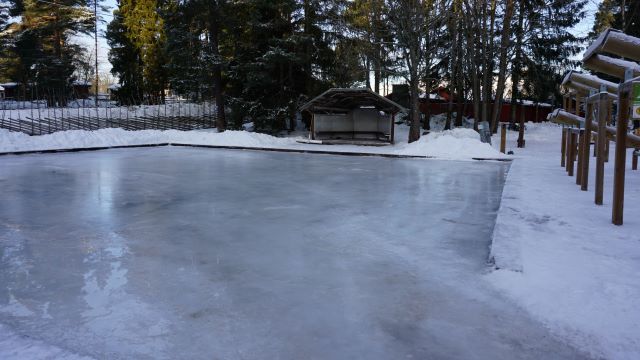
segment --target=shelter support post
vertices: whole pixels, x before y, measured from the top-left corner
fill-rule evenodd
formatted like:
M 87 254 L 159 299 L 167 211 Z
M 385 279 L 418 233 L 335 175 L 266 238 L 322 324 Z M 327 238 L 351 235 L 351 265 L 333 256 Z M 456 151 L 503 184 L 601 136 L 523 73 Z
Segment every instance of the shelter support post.
M 609 141 L 606 133 L 606 129 L 609 113 L 609 100 L 607 94 L 600 93 L 599 96 L 597 109 L 598 117 L 598 134 L 596 146 L 596 151 L 597 155 L 596 159 L 595 188 L 595 204 L 599 205 L 603 205 L 604 174 L 604 165 L 606 157 L 607 156 L 605 147 Z
M 615 146 L 614 171 L 612 211 L 612 223 L 616 225 L 623 225 L 624 194 L 624 189 L 626 157 L 626 141 L 629 116 L 631 89 L 633 82 L 629 81 L 620 86 L 619 99 L 617 126 Z
M 390 140 L 391 144 L 394 144 L 395 140 L 394 141 L 395 131 L 395 113 L 391 115 L 390 134 Z
M 582 143 L 581 144 L 582 149 L 581 174 L 581 181 L 580 183 L 582 191 L 588 191 L 589 170 L 590 154 L 591 132 L 592 121 L 593 115 L 593 103 L 589 102 L 586 106 L 585 121 L 585 126 Z
M 561 151 L 561 166 L 564 167 L 565 167 L 566 150 L 567 134 L 567 128 L 563 126 L 562 129 Z
M 569 150 L 568 152 L 569 154 L 567 164 L 567 168 L 568 176 L 573 176 L 574 174 L 574 162 L 575 158 L 574 158 L 576 139 L 576 134 L 575 132 L 571 130 L 569 136 L 569 141 L 568 146 Z
M 576 157 L 577 155 L 576 174 L 576 184 L 581 186 L 582 182 L 582 165 L 584 161 L 583 156 L 584 153 L 585 131 L 583 128 L 578 130 L 577 138 L 578 140 L 576 146 L 577 152 Z

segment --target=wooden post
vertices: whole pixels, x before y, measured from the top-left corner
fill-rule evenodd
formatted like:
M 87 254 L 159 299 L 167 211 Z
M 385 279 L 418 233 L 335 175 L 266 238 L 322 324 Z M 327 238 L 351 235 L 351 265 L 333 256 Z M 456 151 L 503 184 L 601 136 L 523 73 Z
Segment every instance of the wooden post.
M 612 223 L 616 225 L 623 225 L 624 189 L 626 158 L 626 137 L 629 118 L 630 99 L 632 82 L 626 82 L 619 87 L 619 103 L 618 110 L 617 129 L 615 143 L 614 173 L 613 188 L 612 217 Z
M 595 204 L 602 205 L 603 203 L 604 166 L 606 153 L 605 152 L 605 145 L 609 142 L 606 131 L 606 127 L 609 114 L 609 106 L 608 95 L 600 92 L 598 106 L 598 134 L 596 146 L 597 152 L 596 164 L 595 191 Z
M 563 110 L 567 111 L 568 110 L 567 107 L 567 97 L 565 94 L 563 97 Z
M 572 146 L 571 137 L 572 131 L 571 127 L 567 129 L 566 150 L 566 156 L 565 169 L 568 174 L 569 170 L 569 167 L 572 156 L 571 148 Z
M 562 131 L 561 150 L 561 166 L 564 167 L 565 167 L 566 150 L 567 134 L 567 127 L 566 129 L 563 125 Z
M 632 154 L 632 170 L 637 170 L 638 166 L 638 151 L 640 151 L 639 149 L 634 149 L 633 153 Z
M 593 103 L 589 102 L 586 106 L 585 121 L 585 127 L 583 137 L 583 141 L 581 145 L 583 148 L 582 152 L 581 175 L 581 191 L 588 191 L 589 170 L 590 154 L 591 132 L 592 117 Z
M 580 96 L 577 92 L 576 94 L 575 109 L 575 115 L 580 116 Z
M 395 138 L 394 140 L 395 134 L 395 113 L 393 113 L 391 119 L 391 123 L 390 136 L 391 144 L 394 144 L 395 142 Z M 427 118 L 426 121 L 429 121 Z
M 568 154 L 569 152 L 569 157 L 567 165 L 568 176 L 573 176 L 574 172 L 574 157 L 575 149 L 576 137 L 576 133 L 572 130 L 571 129 L 569 136 L 569 149 Z
M 582 180 L 582 165 L 584 161 L 583 157 L 584 149 L 583 142 L 584 144 L 584 129 L 579 129 L 577 134 L 578 140 L 576 145 L 577 149 L 576 154 L 577 158 L 576 171 L 576 184 L 581 186 Z
M 519 129 L 519 133 L 517 143 L 517 147 L 520 148 L 524 148 L 525 146 L 524 133 L 525 121 L 525 105 L 521 104 L 520 108 L 521 112 L 520 114 Z
M 502 153 L 506 153 L 506 134 L 507 136 L 506 128 L 506 124 L 502 123 L 504 124 L 501 124 L 501 129 L 500 148 L 500 152 Z

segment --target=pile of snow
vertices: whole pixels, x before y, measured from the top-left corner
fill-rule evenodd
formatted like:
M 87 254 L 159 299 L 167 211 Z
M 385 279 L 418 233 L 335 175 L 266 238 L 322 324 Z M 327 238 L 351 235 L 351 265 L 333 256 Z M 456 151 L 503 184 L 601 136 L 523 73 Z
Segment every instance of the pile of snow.
M 396 145 L 376 147 L 350 145 L 319 145 L 298 143 L 294 137 L 276 137 L 264 134 L 242 131 L 226 131 L 222 133 L 207 131 L 150 130 L 130 131 L 114 128 L 102 129 L 94 131 L 74 130 L 57 132 L 50 135 L 32 136 L 0 129 L 0 152 L 29 151 L 76 148 L 101 147 L 166 143 L 174 143 L 204 145 L 231 146 L 250 148 L 294 149 L 303 150 L 319 150 L 337 152 L 351 152 L 381 154 L 410 155 L 462 160 L 476 158 L 505 158 L 505 156 L 487 144 L 480 142 L 479 134 L 473 130 L 460 128 L 442 132 L 433 132 L 408 145 L 408 126 L 398 125 L 396 129 Z
M 273 147 L 279 145 L 294 145 L 296 140 L 288 138 L 279 138 L 263 134 L 240 131 L 227 131 L 221 133 L 169 130 L 165 131 L 153 130 L 128 131 L 120 128 L 107 128 L 93 131 L 79 130 L 63 131 L 41 136 L 31 136 L 21 133 L 0 129 L 0 152 L 77 148 L 101 147 L 166 143 L 172 142 L 177 143 L 251 147 Z
M 418 154 L 428 154 L 435 157 L 452 159 L 467 158 L 508 158 L 495 149 L 491 145 L 480 142 L 480 136 L 475 130 L 464 128 L 455 128 L 455 129 L 438 132 L 432 132 L 425 136 L 423 136 L 417 141 L 410 144 L 406 144 L 398 153 L 407 155 Z
M 494 232 L 491 253 L 498 269 L 487 275 L 487 279 L 547 326 L 553 333 L 597 357 L 616 359 L 640 359 L 640 276 L 640 233 L 640 217 L 640 172 L 630 170 L 631 148 L 628 155 L 625 194 L 625 225 L 617 226 L 611 225 L 611 206 L 613 163 L 613 142 L 610 161 L 606 163 L 604 205 L 595 206 L 593 190 L 595 158 L 590 158 L 589 191 L 583 192 L 560 165 L 560 149 L 561 127 L 554 124 L 528 124 L 525 133 L 526 149 L 514 149 L 518 132 L 510 131 L 508 135 L 508 150 L 514 150 L 517 158 L 510 167 Z M 492 142 L 498 146 L 499 137 Z

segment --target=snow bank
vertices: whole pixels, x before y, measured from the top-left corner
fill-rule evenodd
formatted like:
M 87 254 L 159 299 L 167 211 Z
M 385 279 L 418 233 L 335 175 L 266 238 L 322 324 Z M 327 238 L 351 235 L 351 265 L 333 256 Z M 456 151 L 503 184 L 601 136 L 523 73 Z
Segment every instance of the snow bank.
M 114 128 L 102 129 L 94 131 L 74 130 L 57 132 L 50 135 L 32 136 L 0 129 L 0 152 L 31 151 L 57 149 L 138 145 L 165 143 L 175 143 L 205 145 L 232 146 L 252 148 L 292 149 L 303 150 L 318 150 L 338 152 L 351 152 L 381 154 L 412 155 L 462 160 L 474 158 L 506 158 L 491 146 L 480 142 L 478 133 L 469 129 L 456 129 L 448 131 L 432 133 L 411 144 L 406 143 L 408 128 L 400 124 L 397 128 L 397 144 L 390 146 L 374 147 L 350 145 L 318 145 L 297 143 L 295 137 L 276 137 L 268 135 L 243 131 L 226 131 L 222 133 L 207 131 L 150 130 L 130 131 Z
M 475 131 L 471 129 L 461 128 L 456 129 L 430 133 L 414 143 L 404 145 L 404 148 L 396 153 L 409 155 L 414 154 L 428 154 L 435 157 L 451 159 L 468 158 L 504 158 L 506 157 L 490 145 L 481 142 L 479 134 Z
M 640 217 L 640 172 L 630 170 L 630 160 L 627 168 L 625 211 L 625 224 L 619 227 L 611 224 L 611 206 L 613 161 L 607 162 L 605 173 L 605 204 L 597 207 L 593 201 L 594 168 L 595 160 L 590 161 L 590 189 L 585 193 L 575 184 L 575 177 L 568 177 L 560 164 L 561 127 L 554 124 L 529 124 L 525 133 L 526 149 L 513 149 L 518 157 L 512 164 L 506 182 L 494 232 L 491 253 L 498 269 L 486 276 L 487 280 L 516 301 L 559 336 L 596 357 L 612 359 L 640 359 L 640 279 L 638 275 L 640 271 Z M 518 132 L 509 132 L 508 146 L 515 146 Z

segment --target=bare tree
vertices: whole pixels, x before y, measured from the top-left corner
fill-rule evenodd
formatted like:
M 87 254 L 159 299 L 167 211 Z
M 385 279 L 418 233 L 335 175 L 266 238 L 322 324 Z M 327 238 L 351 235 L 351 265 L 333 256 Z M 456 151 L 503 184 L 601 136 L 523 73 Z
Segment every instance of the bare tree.
M 428 41 L 430 32 L 441 23 L 442 13 L 438 7 L 435 0 L 388 0 L 387 5 L 389 9 L 389 19 L 395 35 L 395 46 L 401 60 L 403 69 L 397 73 L 405 77 L 410 86 L 411 122 L 408 142 L 413 142 L 420 138 L 419 91 L 422 79 L 426 78 L 432 61 L 430 54 Z
M 506 0 L 504 15 L 502 22 L 502 27 L 500 45 L 499 62 L 499 66 L 495 97 L 492 114 L 491 127 L 492 132 L 497 131 L 497 127 L 501 112 L 505 87 L 507 66 L 510 59 L 507 56 L 510 45 L 511 29 L 511 22 L 514 11 L 514 0 Z
M 209 3 L 209 39 L 211 50 L 211 55 L 213 59 L 213 84 L 217 109 L 216 126 L 218 132 L 223 132 L 226 128 L 226 123 L 224 105 L 224 93 L 222 87 L 222 62 L 219 50 L 219 39 L 220 31 L 221 7 L 224 0 L 211 0 Z

